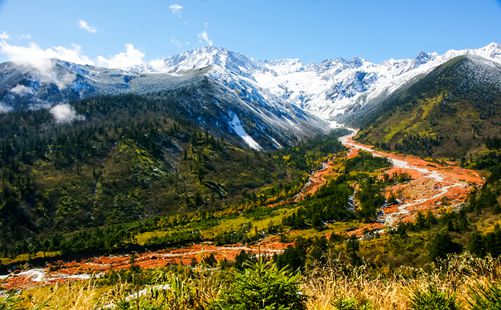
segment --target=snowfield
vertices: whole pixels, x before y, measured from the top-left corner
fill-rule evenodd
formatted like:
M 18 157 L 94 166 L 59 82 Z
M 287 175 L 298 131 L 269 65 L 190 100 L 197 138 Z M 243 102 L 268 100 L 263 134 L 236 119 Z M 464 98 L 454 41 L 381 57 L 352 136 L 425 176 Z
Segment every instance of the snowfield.
M 242 123 L 238 116 L 235 113 L 231 112 L 230 114 L 231 120 L 230 124 L 232 128 L 238 136 L 242 138 L 247 145 L 253 149 L 258 151 L 262 150 L 262 148 L 245 130 L 242 125 Z

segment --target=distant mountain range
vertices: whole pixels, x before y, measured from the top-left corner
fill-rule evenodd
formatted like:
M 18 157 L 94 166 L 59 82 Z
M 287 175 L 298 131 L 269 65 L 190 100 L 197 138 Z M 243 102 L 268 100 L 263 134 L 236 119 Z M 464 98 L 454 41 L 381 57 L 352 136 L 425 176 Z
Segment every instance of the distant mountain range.
M 115 96 L 127 94 L 174 98 L 173 103 L 184 118 L 189 119 L 214 134 L 240 137 L 242 143 L 257 150 L 280 148 L 284 145 L 293 144 L 301 139 L 325 132 L 327 123 L 298 107 L 283 100 L 269 100 L 264 98 L 262 93 L 252 88 L 243 80 L 228 81 L 220 78 L 214 74 L 220 68 L 216 65 L 202 68 L 193 68 L 182 73 L 145 73 L 145 68 L 133 68 L 129 71 L 115 70 L 78 65 L 54 59 L 53 67 L 49 73 L 11 63 L 0 64 L 0 108 L 7 112 L 13 110 L 18 111 L 50 107 L 68 102 L 74 102 L 88 98 L 103 96 Z
M 443 54 L 420 52 L 415 59 L 390 60 L 377 64 L 359 58 L 326 60 L 320 63 L 303 63 L 297 59 L 288 59 L 269 61 L 258 61 L 223 48 L 205 47 L 182 53 L 155 63 L 132 67 L 127 70 L 108 69 L 76 64 L 54 59 L 50 67 L 41 69 L 9 62 L 0 64 L 0 111 L 21 110 L 40 108 L 102 95 L 169 93 L 175 93 L 182 89 L 190 88 L 203 100 L 194 105 L 192 96 L 190 103 L 182 106 L 192 119 L 203 126 L 217 127 L 230 134 L 239 136 L 246 145 L 255 149 L 278 148 L 285 144 L 322 132 L 328 127 L 326 121 L 333 121 L 356 124 L 358 118 L 401 88 L 424 76 L 435 68 L 460 55 L 473 55 L 497 63 L 501 63 L 501 44 L 492 43 L 482 48 L 463 50 L 451 50 Z M 203 94 L 203 89 L 212 91 Z M 211 111 L 210 116 L 205 111 Z

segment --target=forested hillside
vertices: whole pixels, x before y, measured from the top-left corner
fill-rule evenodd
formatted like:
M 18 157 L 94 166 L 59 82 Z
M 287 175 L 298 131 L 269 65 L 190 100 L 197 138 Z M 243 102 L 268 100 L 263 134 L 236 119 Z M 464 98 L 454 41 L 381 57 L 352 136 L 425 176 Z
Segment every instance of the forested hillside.
M 323 156 L 343 148 L 335 138 L 330 141 L 314 140 L 305 146 L 274 152 L 258 152 L 241 147 L 238 140 L 210 127 L 206 130 L 201 126 L 186 119 L 174 100 L 170 97 L 125 95 L 90 99 L 75 104 L 76 113 L 82 117 L 70 123 L 57 123 L 48 110 L 41 110 L 0 114 L 0 149 L 2 186 L 0 192 L 1 249 L 21 247 L 28 250 L 32 237 L 41 240 L 56 233 L 68 233 L 91 227 L 104 227 L 167 215 L 198 211 L 205 212 L 223 209 L 237 202 L 254 198 L 257 189 L 265 185 L 277 186 L 286 191 L 302 186 L 309 171 L 320 166 Z
M 487 144 L 501 137 L 501 67 L 496 63 L 474 56 L 459 56 L 438 67 L 425 76 L 399 89 L 388 98 L 370 108 L 352 121 L 356 126 L 363 126 L 357 137 L 362 141 L 385 149 L 425 156 L 451 158 L 463 161 L 488 149 Z

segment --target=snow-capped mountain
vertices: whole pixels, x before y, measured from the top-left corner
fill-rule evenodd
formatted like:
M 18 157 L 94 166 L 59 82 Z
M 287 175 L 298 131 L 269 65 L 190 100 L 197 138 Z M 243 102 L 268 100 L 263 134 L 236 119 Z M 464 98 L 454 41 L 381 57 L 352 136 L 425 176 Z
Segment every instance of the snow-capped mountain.
M 227 49 L 214 47 L 204 47 L 124 70 L 100 68 L 57 60 L 52 60 L 49 66 L 39 68 L 11 63 L 0 64 L 0 111 L 50 106 L 57 103 L 74 101 L 98 95 L 112 95 L 126 93 L 143 94 L 170 91 L 191 85 L 201 77 L 205 77 L 219 89 L 213 100 L 217 101 L 222 94 L 232 94 L 224 100 L 232 100 L 240 107 L 233 109 L 227 104 L 224 122 L 251 147 L 258 149 L 256 139 L 245 131 L 243 124 L 251 124 L 253 119 L 259 119 L 261 128 L 266 124 L 300 138 L 319 131 L 325 124 L 311 114 L 328 121 L 344 119 L 361 108 L 389 95 L 400 87 L 421 76 L 454 57 L 465 54 L 475 55 L 501 64 L 501 44 L 492 43 L 482 48 L 463 50 L 450 50 L 443 54 L 421 52 L 413 59 L 392 59 L 376 64 L 360 58 L 345 59 L 341 58 L 326 60 L 320 63 L 303 63 L 297 59 L 286 59 L 270 61 L 258 61 Z M 275 136 L 260 134 L 270 137 L 260 142 L 277 147 L 281 144 Z M 246 120 L 242 120 L 242 114 L 247 114 Z
M 186 71 L 211 66 L 210 75 L 222 81 L 231 88 L 252 90 L 268 102 L 285 101 L 296 105 L 326 120 L 335 120 L 338 115 L 356 110 L 376 98 L 388 95 L 417 76 L 423 75 L 452 58 L 465 54 L 476 55 L 501 64 L 501 44 L 492 43 L 482 48 L 461 50 L 450 50 L 443 54 L 421 52 L 413 59 L 388 60 L 378 64 L 359 58 L 346 59 L 340 58 L 324 61 L 320 63 L 303 63 L 298 59 L 286 59 L 270 61 L 257 61 L 240 54 L 222 48 L 206 47 L 183 53 L 142 68 L 144 72 L 159 72 L 173 74 L 179 74 Z
M 485 146 L 490 137 L 501 135 L 499 123 L 501 116 L 501 64 L 476 55 L 463 55 L 452 59 L 434 69 L 423 77 L 403 86 L 381 101 L 377 100 L 351 114 L 351 118 L 346 120 L 351 126 L 361 128 L 357 138 L 364 142 L 383 148 L 423 156 L 461 158 L 468 154 L 485 151 Z
M 482 48 L 461 50 L 450 50 L 443 54 L 421 52 L 413 59 L 392 59 L 376 64 L 360 58 L 345 59 L 341 58 L 326 60 L 320 63 L 303 63 L 298 59 L 287 59 L 268 61 L 258 61 L 227 49 L 214 47 L 204 47 L 183 53 L 147 64 L 132 67 L 128 70 L 115 70 L 79 65 L 53 60 L 52 73 L 38 72 L 29 67 L 5 63 L 0 65 L 0 100 L 6 105 L 24 95 L 36 94 L 42 90 L 44 84 L 56 86 L 62 93 L 71 93 L 70 99 L 82 98 L 92 94 L 111 93 L 127 90 L 144 92 L 155 89 L 154 82 L 159 83 L 158 88 L 168 87 L 168 78 L 177 79 L 209 66 L 208 74 L 233 89 L 244 92 L 243 96 L 254 97 L 255 100 L 264 100 L 269 104 L 284 101 L 295 104 L 325 119 L 332 119 L 336 115 L 365 104 L 384 93 L 389 93 L 419 75 L 424 74 L 441 64 L 457 56 L 465 54 L 476 55 L 497 62 L 501 62 L 501 44 L 492 43 Z M 141 83 L 130 83 L 133 79 L 149 75 L 148 88 L 143 90 Z M 37 103 L 52 102 L 49 95 L 35 97 Z M 11 85 L 17 82 L 21 85 Z
M 256 150 L 280 148 L 285 145 L 295 144 L 298 140 L 320 134 L 329 128 L 327 123 L 298 107 L 284 100 L 268 100 L 263 97 L 264 90 L 257 90 L 244 75 L 245 64 L 238 65 L 237 59 L 217 62 L 220 55 L 211 60 L 203 59 L 192 67 L 182 66 L 182 55 L 179 56 L 177 71 L 159 70 L 150 66 L 139 66 L 126 70 L 107 69 L 84 65 L 80 65 L 58 60 L 52 60 L 50 70 L 12 63 L 0 63 L 0 112 L 51 107 L 64 102 L 73 102 L 95 96 L 130 94 L 144 95 L 154 98 L 168 98 L 179 114 L 214 134 L 227 137 Z M 166 59 L 165 68 L 170 63 Z

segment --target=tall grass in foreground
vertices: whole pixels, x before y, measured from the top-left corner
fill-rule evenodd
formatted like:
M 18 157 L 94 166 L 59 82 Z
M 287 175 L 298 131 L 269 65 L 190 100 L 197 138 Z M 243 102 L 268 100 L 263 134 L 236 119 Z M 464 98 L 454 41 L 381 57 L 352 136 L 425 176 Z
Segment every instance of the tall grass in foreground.
M 501 309 L 501 260 L 489 258 L 478 258 L 465 253 L 422 268 L 401 267 L 388 274 L 382 274 L 368 266 L 352 267 L 336 259 L 329 261 L 325 265 L 305 271 L 299 279 L 292 272 L 290 276 L 293 281 L 288 281 L 285 275 L 274 266 L 256 266 L 256 271 L 238 271 L 233 268 L 179 267 L 140 271 L 133 277 L 113 277 L 113 281 L 102 279 L 59 285 L 40 287 L 26 290 L 16 297 L 19 301 L 13 301 L 8 308 L 3 308 L 0 300 L 0 309 L 106 309 L 252 309 L 252 303 L 242 299 L 242 305 L 235 305 L 225 301 L 235 300 L 233 292 L 239 286 L 245 287 L 247 274 L 255 283 L 251 286 L 264 292 L 283 286 L 270 283 L 275 279 L 281 283 L 293 283 L 287 290 L 293 287 L 304 300 L 307 309 L 341 309 L 345 310 L 394 309 Z M 277 299 L 273 302 L 275 306 L 266 309 L 294 309 L 288 307 L 284 298 L 284 305 L 276 305 Z M 265 274 L 263 283 L 259 283 L 258 273 Z M 253 294 L 238 294 L 244 298 L 252 298 Z
M 20 296 L 16 296 L 20 299 L 18 303 L 9 305 L 10 306 L 4 309 L 93 309 L 101 291 L 95 287 L 93 281 L 83 281 L 65 284 L 58 284 L 30 289 L 25 291 Z
M 413 301 L 422 296 L 415 296 L 420 293 L 432 295 L 437 293 L 447 298 L 452 298 L 461 309 L 471 309 L 471 300 L 474 296 L 473 291 L 475 287 L 488 287 L 501 282 L 501 260 L 488 257 L 482 259 L 468 254 L 462 254 L 423 268 L 412 268 L 402 267 L 388 275 L 377 274 L 365 265 L 348 270 L 345 266 L 334 261 L 329 262 L 329 266 L 315 269 L 308 272 L 304 275 L 302 289 L 308 297 L 307 303 L 308 309 L 336 309 L 343 301 L 356 300 L 355 307 L 344 309 L 410 309 L 419 304 Z M 497 297 L 501 298 L 497 290 Z

